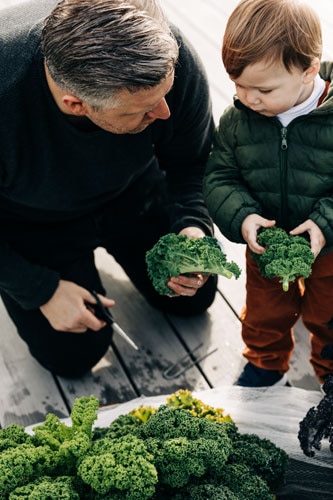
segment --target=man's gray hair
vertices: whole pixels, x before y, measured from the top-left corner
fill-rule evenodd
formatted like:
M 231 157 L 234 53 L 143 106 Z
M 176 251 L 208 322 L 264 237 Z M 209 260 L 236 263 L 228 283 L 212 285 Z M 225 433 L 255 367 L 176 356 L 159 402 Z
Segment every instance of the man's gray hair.
M 178 57 L 178 45 L 157 0 L 61 0 L 44 22 L 42 34 L 42 48 L 47 68 L 52 78 L 59 87 L 70 92 L 97 109 L 111 108 L 117 106 L 117 95 L 120 90 L 126 89 L 132 92 L 157 86 L 173 71 Z

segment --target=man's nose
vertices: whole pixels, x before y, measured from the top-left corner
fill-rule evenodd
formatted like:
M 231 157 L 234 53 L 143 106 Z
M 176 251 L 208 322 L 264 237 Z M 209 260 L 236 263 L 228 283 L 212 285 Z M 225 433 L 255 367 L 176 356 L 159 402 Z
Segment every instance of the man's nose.
M 171 113 L 168 105 L 165 98 L 163 98 L 152 110 L 147 113 L 147 115 L 151 118 L 157 119 L 161 119 L 165 120 L 169 118 Z

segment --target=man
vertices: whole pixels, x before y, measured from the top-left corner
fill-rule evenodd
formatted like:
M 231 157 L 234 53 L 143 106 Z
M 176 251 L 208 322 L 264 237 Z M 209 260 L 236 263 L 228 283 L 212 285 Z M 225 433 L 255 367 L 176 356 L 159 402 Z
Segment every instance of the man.
M 213 302 L 217 279 L 205 276 L 171 276 L 168 285 L 176 297 L 160 296 L 154 291 L 146 272 L 145 254 L 163 233 L 174 232 L 197 238 L 212 234 L 212 224 L 203 202 L 201 192 L 202 173 L 209 151 L 214 127 L 205 74 L 196 54 L 176 28 L 171 30 L 156 0 L 63 0 L 56 5 L 45 21 L 30 22 L 31 8 L 26 15 L 22 6 L 3 28 L 0 79 L 1 122 L 0 127 L 0 289 L 3 302 L 21 337 L 26 341 L 33 356 L 48 369 L 63 376 L 78 376 L 91 368 L 105 353 L 110 342 L 110 329 L 94 315 L 91 307 L 95 302 L 90 290 L 97 290 L 105 307 L 113 307 L 114 301 L 107 298 L 94 262 L 94 249 L 100 245 L 113 255 L 149 302 L 165 311 L 187 315 L 201 313 Z

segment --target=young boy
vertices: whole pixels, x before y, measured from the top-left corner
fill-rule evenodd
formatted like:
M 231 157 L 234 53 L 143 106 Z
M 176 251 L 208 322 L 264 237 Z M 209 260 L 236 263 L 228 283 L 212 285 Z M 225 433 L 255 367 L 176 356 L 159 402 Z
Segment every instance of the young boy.
M 320 21 L 308 4 L 296 0 L 242 0 L 229 18 L 223 40 L 222 57 L 225 68 L 236 88 L 235 103 L 222 114 L 207 167 L 204 185 L 204 196 L 211 215 L 223 234 L 233 242 L 247 243 L 246 259 L 247 285 L 246 306 L 242 314 L 242 334 L 246 347 L 243 354 L 248 361 L 236 385 L 255 387 L 286 384 L 290 358 L 294 345 L 292 328 L 301 314 L 305 325 L 311 333 L 311 362 L 318 380 L 322 383 L 333 371 L 333 361 L 321 358 L 322 347 L 333 343 L 333 86 L 330 82 L 333 71 L 333 63 L 320 64 L 322 41 Z M 250 252 L 261 254 L 265 249 L 257 243 L 258 230 L 276 225 L 295 235 L 302 235 L 309 238 L 316 259 L 302 292 L 298 282 L 291 283 L 288 292 L 284 292 L 278 279 L 267 279 L 262 277 Z

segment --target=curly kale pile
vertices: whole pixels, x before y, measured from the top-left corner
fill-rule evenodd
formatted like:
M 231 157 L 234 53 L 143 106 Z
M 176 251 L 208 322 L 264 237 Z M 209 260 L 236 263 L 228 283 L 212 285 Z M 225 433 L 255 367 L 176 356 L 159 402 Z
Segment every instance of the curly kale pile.
M 304 238 L 300 236 L 292 236 L 282 229 L 274 226 L 263 230 L 258 234 L 257 243 L 267 249 L 261 255 L 252 253 L 252 257 L 258 262 L 259 268 L 262 275 L 267 278 L 272 278 L 279 277 L 284 291 L 289 291 L 289 282 L 294 282 L 297 277 L 307 278 L 311 273 L 311 267 L 315 259 L 314 255 L 311 251 L 309 242 Z
M 99 405 L 95 397 L 76 399 L 71 416 L 73 426 L 68 426 L 53 414 L 48 414 L 44 424 L 34 428 L 34 435 L 27 434 L 22 426 L 13 424 L 6 428 L 0 430 L 0 500 L 49 499 L 55 499 L 60 500 L 81 498 L 80 491 L 80 482 L 76 476 L 78 462 L 90 450 L 92 439 L 92 426 L 97 417 L 97 412 Z
M 141 407 L 114 420 L 109 427 L 92 430 L 92 426 L 97 416 L 98 400 L 93 397 L 76 399 L 72 413 L 72 426 L 67 426 L 52 414 L 48 415 L 44 424 L 36 427 L 33 435 L 28 435 L 22 427 L 14 424 L 0 431 L 0 500 L 99 500 L 106 499 L 121 500 L 171 499 L 212 500 L 273 500 L 273 494 L 283 483 L 288 461 L 287 454 L 270 441 L 253 434 L 241 434 L 229 415 L 223 415 L 223 410 L 217 410 L 215 419 L 214 409 L 193 398 L 190 391 L 177 391 L 160 408 Z
M 151 250 L 146 253 L 147 271 L 154 287 L 161 295 L 165 294 L 172 295 L 172 290 L 166 285 L 170 278 L 181 274 L 202 273 L 218 274 L 230 279 L 233 277 L 238 278 L 241 272 L 237 264 L 233 262 L 227 262 L 226 256 L 221 249 L 219 244 L 216 238 L 208 236 L 196 239 L 190 238 L 184 235 L 177 235 L 172 232 L 161 237 Z

